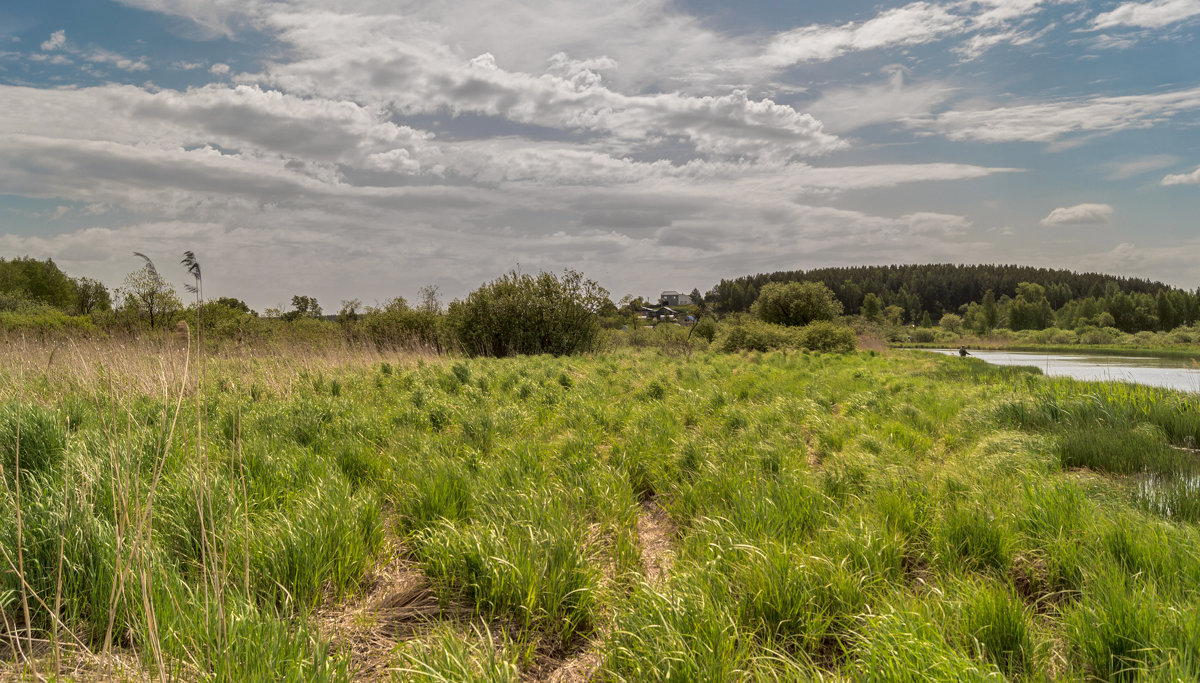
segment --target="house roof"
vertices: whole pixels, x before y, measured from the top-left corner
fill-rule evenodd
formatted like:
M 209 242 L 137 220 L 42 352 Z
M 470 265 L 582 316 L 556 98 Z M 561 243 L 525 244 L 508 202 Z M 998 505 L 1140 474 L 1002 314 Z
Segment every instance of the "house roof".
M 660 296 L 676 296 L 680 295 L 680 292 L 675 291 L 671 290 L 669 290 L 661 292 Z

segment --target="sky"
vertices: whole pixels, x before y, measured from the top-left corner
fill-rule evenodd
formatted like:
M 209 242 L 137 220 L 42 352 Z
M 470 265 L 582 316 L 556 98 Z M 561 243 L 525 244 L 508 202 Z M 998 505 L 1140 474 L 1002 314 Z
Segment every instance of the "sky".
M 432 283 L 453 299 L 508 271 L 577 269 L 619 296 L 701 289 L 743 274 L 839 265 L 946 262 L 1024 264 L 1145 277 L 1192 289 L 1200 286 L 1200 0 L 933 0 L 903 3 L 689 0 L 46 0 L 0 4 L 0 256 L 52 258 L 67 272 L 118 286 L 145 253 L 179 286 L 187 280 L 178 260 L 190 249 L 202 263 L 207 295 L 240 297 L 255 308 L 286 307 L 293 294 L 315 296 L 327 311 L 352 298 L 372 306 Z

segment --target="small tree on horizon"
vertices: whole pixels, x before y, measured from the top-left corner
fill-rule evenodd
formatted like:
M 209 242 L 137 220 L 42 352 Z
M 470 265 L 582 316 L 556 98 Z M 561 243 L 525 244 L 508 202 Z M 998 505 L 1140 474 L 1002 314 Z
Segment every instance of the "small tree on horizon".
M 175 290 L 161 277 L 148 257 L 138 253 L 136 255 L 145 260 L 143 267 L 127 275 L 120 290 L 123 308 L 147 317 L 151 330 L 166 324 L 183 306 Z

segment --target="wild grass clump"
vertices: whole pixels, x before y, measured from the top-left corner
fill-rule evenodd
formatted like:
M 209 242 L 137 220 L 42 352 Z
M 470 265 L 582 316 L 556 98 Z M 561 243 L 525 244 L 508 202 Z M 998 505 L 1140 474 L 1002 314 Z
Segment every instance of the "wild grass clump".
M 399 664 L 396 671 L 401 680 L 428 681 L 439 683 L 515 683 L 520 680 L 520 670 L 511 646 L 505 640 L 504 634 L 493 634 L 486 628 L 475 627 L 469 634 L 444 626 L 436 629 L 427 639 L 406 643 L 399 651 Z
M 972 583 L 967 590 L 961 617 L 961 627 L 969 641 L 969 645 L 1010 677 L 1019 676 L 1032 669 L 1034 662 L 1034 639 L 1030 610 L 1008 586 L 994 581 Z
M 998 518 L 988 509 L 976 506 L 959 506 L 946 511 L 936 530 L 935 543 L 939 544 L 942 558 L 948 567 L 955 568 L 959 567 L 980 571 L 1003 572 L 1010 562 L 1014 543 L 1013 532 L 1004 520 Z
M 929 681 L 954 682 L 995 681 L 1000 674 L 991 662 L 981 662 L 970 657 L 948 639 L 941 626 L 944 617 L 930 612 L 929 608 L 917 604 L 900 601 L 898 605 L 867 618 L 864 626 L 862 642 L 856 650 L 855 670 L 863 683 L 919 683 Z
M 62 460 L 66 447 L 66 426 L 57 413 L 39 405 L 11 401 L 0 407 L 0 471 L 4 472 L 6 480 L 13 477 L 19 463 L 20 469 L 28 472 L 39 473 L 43 472 Z
M 1131 474 L 1150 472 L 1160 474 L 1175 474 L 1190 469 L 1190 459 L 1183 453 L 1171 448 L 1161 430 L 1147 426 L 1133 429 L 1123 428 L 1109 428 L 1096 426 L 1089 428 L 1073 428 L 1063 432 L 1059 437 L 1058 454 L 1063 467 L 1084 467 L 1097 471 L 1118 474 Z
M 1094 677 L 1103 680 L 1136 680 L 1144 674 L 1155 657 L 1158 626 L 1161 622 L 1159 603 L 1153 591 L 1137 580 L 1117 573 L 1108 572 L 1102 574 L 1090 583 L 1087 597 L 1067 616 L 1068 634 L 1081 662 Z
M 440 459 L 436 459 L 400 476 L 410 484 L 402 491 L 399 507 L 399 520 L 408 533 L 416 533 L 432 526 L 439 521 L 457 522 L 470 519 L 474 510 L 473 481 L 454 463 Z
M 858 620 L 868 600 L 867 576 L 853 570 L 844 562 L 836 563 L 826 558 L 808 556 L 798 551 L 791 552 L 777 544 L 769 544 L 761 549 L 746 547 L 745 552 L 750 556 L 736 569 L 734 583 L 742 597 L 738 603 L 739 617 L 749 631 L 758 634 L 769 649 L 798 647 L 816 659 L 839 658 L 847 652 L 857 636 Z
M 660 592 L 647 584 L 640 585 L 632 597 L 628 609 L 618 615 L 615 627 L 605 646 L 603 669 L 617 681 L 724 681 L 746 677 L 752 667 L 754 652 L 751 639 L 739 628 L 738 621 L 728 608 L 727 595 L 710 593 L 711 585 L 700 576 L 685 572 L 675 578 L 669 591 Z
M 524 633 L 535 629 L 552 635 L 557 646 L 565 646 L 577 637 L 589 635 L 595 624 L 595 603 L 598 577 L 588 555 L 587 544 L 581 531 L 558 505 L 527 500 L 509 510 L 492 509 L 492 517 L 471 525 L 442 521 L 419 533 L 413 540 L 414 549 L 427 574 L 450 595 L 457 595 L 488 617 L 509 619 Z

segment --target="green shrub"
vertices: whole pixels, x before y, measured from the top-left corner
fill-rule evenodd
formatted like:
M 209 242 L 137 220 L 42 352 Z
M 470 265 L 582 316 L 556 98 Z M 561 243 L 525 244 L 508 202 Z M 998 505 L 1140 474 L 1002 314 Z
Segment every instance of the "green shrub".
M 766 351 L 784 348 L 794 348 L 800 346 L 798 331 L 784 326 L 763 322 L 752 317 L 740 316 L 723 323 L 720 327 L 715 342 L 718 349 L 727 353 L 742 351 Z
M 800 342 L 803 347 L 815 351 L 835 353 L 848 353 L 855 350 L 857 342 L 854 330 L 850 327 L 829 322 L 822 321 L 809 324 L 800 330 Z
M 842 314 L 843 306 L 832 290 L 822 283 L 816 282 L 769 282 L 763 286 L 752 308 L 753 313 L 764 322 L 792 326 L 803 326 L 815 321 L 832 320 Z
M 430 348 L 440 351 L 446 350 L 447 342 L 443 315 L 435 311 L 414 309 L 407 306 L 402 299 L 393 299 L 380 308 L 369 309 L 362 317 L 362 329 L 370 340 L 379 349 L 403 348 L 416 346 Z
M 470 354 L 500 357 L 518 354 L 543 354 L 563 355 L 590 350 L 599 336 L 600 326 L 597 312 L 608 300 L 608 291 L 574 271 L 566 270 L 562 276 L 544 272 L 537 275 L 510 273 L 475 290 L 466 299 L 450 303 L 447 321 L 463 350 Z

